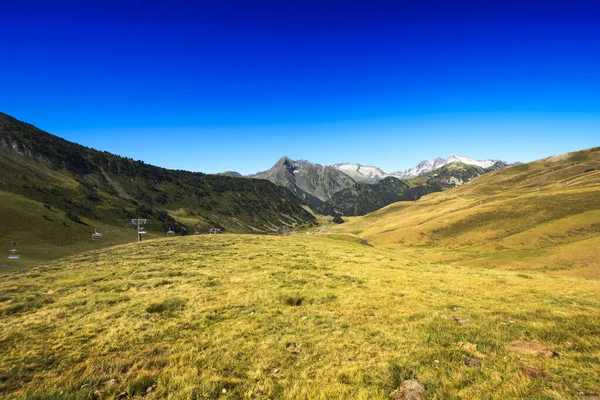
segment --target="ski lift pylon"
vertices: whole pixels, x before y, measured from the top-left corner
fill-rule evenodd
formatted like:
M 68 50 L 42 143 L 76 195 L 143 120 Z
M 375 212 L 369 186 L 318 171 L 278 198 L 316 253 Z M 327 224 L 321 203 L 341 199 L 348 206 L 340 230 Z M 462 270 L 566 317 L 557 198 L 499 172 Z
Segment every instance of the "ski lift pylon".
M 143 225 L 147 224 L 147 219 L 131 219 L 131 223 L 129 223 L 133 226 L 137 226 L 137 231 L 138 241 L 141 241 L 142 235 L 146 233 L 147 232 L 143 229 Z

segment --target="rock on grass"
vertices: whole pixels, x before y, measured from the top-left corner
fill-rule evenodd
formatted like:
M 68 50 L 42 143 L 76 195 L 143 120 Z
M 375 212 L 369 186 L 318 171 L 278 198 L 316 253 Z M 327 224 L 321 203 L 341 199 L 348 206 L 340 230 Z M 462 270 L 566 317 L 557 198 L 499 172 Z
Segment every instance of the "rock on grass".
M 473 358 L 467 357 L 465 357 L 464 362 L 465 365 L 469 367 L 481 367 L 481 362 L 478 360 Z
M 524 373 L 531 378 L 543 378 L 550 379 L 552 378 L 550 374 L 542 370 L 532 367 L 528 366 L 524 366 L 523 369 Z
M 390 394 L 391 398 L 395 400 L 422 400 L 426 399 L 426 393 L 424 388 L 422 384 L 414 379 L 403 381 L 399 389 L 394 391 Z

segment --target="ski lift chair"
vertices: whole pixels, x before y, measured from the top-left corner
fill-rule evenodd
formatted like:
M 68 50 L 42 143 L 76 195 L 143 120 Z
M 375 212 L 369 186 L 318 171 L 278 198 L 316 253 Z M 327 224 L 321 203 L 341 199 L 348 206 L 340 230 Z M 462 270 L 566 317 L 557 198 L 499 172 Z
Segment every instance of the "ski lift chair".
M 175 234 L 175 233 L 169 226 L 169 229 L 167 233 L 167 236 L 174 236 Z
M 95 229 L 95 233 L 92 234 L 92 239 L 95 240 L 101 240 L 102 238 L 102 234 L 97 232 L 97 229 Z
M 13 249 L 9 250 L 8 253 L 8 259 L 20 259 L 21 257 L 21 253 L 20 251 L 16 249 L 16 242 L 13 242 Z

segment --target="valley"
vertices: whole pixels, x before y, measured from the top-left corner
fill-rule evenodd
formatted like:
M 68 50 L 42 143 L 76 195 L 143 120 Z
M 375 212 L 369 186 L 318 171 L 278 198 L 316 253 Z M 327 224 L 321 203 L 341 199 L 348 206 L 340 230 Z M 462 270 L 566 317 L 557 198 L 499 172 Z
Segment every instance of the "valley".
M 423 254 L 426 259 L 458 263 L 477 267 L 522 270 L 596 278 L 600 277 L 600 245 L 600 148 L 592 149 L 548 158 L 482 175 L 469 183 L 442 193 L 433 193 L 415 202 L 399 202 L 362 217 L 356 218 L 340 226 L 332 228 L 334 232 L 343 232 L 360 236 L 379 247 Z
M 147 239 L 163 236 L 170 228 L 179 235 L 208 232 L 212 228 L 237 233 L 283 234 L 299 227 L 315 226 L 317 215 L 363 215 L 397 201 L 415 200 L 428 193 L 442 191 L 468 181 L 495 168 L 503 168 L 507 164 L 496 160 L 477 161 L 462 157 L 452 156 L 447 159 L 426 160 L 409 171 L 387 174 L 385 179 L 366 182 L 343 172 L 350 164 L 325 166 L 305 161 L 295 161 L 283 156 L 270 170 L 245 177 L 233 172 L 216 175 L 169 170 L 72 143 L 0 112 L 0 197 L 4 197 L 6 206 L 0 208 L 3 223 L 0 227 L 0 243 L 16 243 L 30 256 L 22 263 L 31 265 L 89 249 L 130 242 L 137 238 L 129 222 L 134 218 L 148 218 Z M 90 243 L 89 239 L 96 229 L 105 236 L 102 241 Z M 11 267 L 0 261 L 0 270 Z M 413 177 L 408 180 L 399 180 L 399 176 Z
M 406 399 L 406 382 L 417 386 L 430 399 L 512 398 L 593 399 L 600 387 L 600 147 L 493 170 L 455 162 L 407 181 L 389 177 L 370 184 L 355 182 L 328 195 L 335 207 L 325 216 L 301 201 L 296 193 L 264 179 L 199 174 L 167 170 L 73 145 L 5 117 L 0 184 L 0 238 L 7 246 L 16 239 L 22 259 L 0 261 L 0 397 L 12 399 L 116 399 L 307 398 Z M 135 229 L 126 223 L 137 216 L 150 219 L 143 242 L 135 243 Z M 302 183 L 345 177 L 324 167 Z M 224 228 L 222 235 L 189 234 L 212 227 Z M 294 175 L 296 163 L 284 157 L 280 163 Z M 104 234 L 101 241 L 90 240 L 95 228 Z M 344 223 L 334 224 L 331 216 L 342 213 Z M 175 237 L 165 237 L 166 228 L 176 230 Z

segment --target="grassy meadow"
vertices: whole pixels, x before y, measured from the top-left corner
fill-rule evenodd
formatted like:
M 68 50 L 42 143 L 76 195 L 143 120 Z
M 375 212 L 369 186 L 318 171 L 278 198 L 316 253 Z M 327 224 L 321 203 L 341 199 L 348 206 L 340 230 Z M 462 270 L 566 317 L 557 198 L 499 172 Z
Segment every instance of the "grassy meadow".
M 351 218 L 343 225 L 329 227 L 328 231 L 352 234 L 366 239 L 375 245 L 431 261 L 441 261 L 475 267 L 582 277 L 597 279 L 600 275 L 600 147 L 553 157 L 485 174 L 468 183 L 441 193 L 430 194 L 414 202 L 398 202 L 363 217 Z
M 262 398 L 283 399 L 397 399 L 401 381 L 413 378 L 422 383 L 429 399 L 577 399 L 600 390 L 600 280 L 470 267 L 453 263 L 426 261 L 426 257 L 373 247 L 347 235 L 308 235 L 283 237 L 223 234 L 165 238 L 86 252 L 43 265 L 6 272 L 0 276 L 0 398 L 52 399 L 125 398 L 212 399 Z

